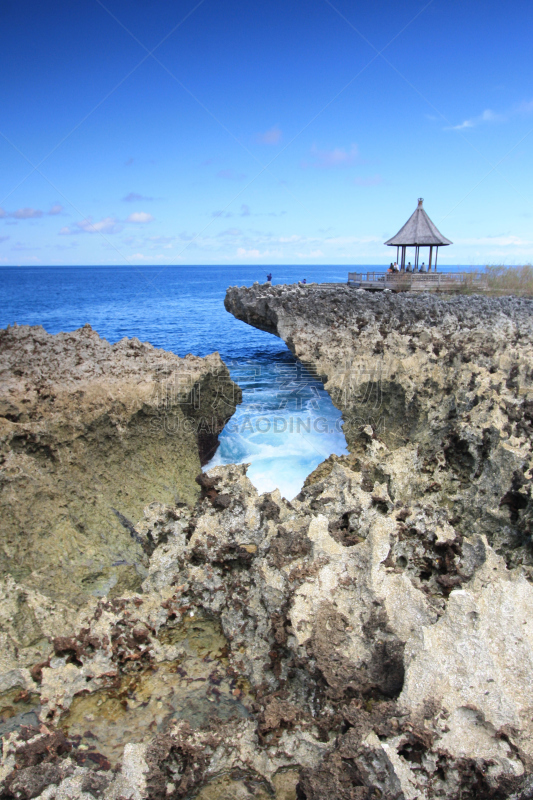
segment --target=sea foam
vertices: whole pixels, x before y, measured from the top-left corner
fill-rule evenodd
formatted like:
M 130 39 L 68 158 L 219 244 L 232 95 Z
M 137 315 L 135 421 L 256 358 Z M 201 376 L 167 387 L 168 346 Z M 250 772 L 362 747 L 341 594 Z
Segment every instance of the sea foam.
M 243 401 L 219 437 L 219 449 L 204 469 L 231 463 L 250 463 L 247 475 L 260 493 L 277 489 L 289 500 L 299 493 L 308 474 L 331 454 L 343 455 L 348 452 L 342 426 L 341 414 L 335 407 L 320 380 L 306 369 L 287 351 L 264 361 L 250 361 L 245 364 L 228 364 L 232 378 L 243 390 Z

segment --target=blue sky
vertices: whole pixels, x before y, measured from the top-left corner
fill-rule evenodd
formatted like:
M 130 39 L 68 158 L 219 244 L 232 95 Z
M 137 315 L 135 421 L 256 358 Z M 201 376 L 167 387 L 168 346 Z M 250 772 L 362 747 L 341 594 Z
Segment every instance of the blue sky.
M 0 0 L 0 68 L 3 75 L 0 110 L 0 264 L 212 264 L 279 263 L 384 264 L 395 254 L 382 243 L 402 226 L 422 196 L 431 219 L 454 244 L 439 254 L 440 264 L 524 263 L 533 261 L 533 101 L 531 36 L 533 4 L 519 0 L 507 5 L 491 0 L 447 0 L 357 3 L 340 0 L 245 2 L 238 0 L 81 0 L 77 3 Z

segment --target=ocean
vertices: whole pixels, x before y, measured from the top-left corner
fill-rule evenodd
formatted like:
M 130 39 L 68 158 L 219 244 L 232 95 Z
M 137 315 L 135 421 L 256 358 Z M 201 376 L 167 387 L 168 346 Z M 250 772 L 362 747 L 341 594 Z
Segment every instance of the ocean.
M 332 453 L 340 455 L 347 452 L 340 413 L 333 405 L 321 382 L 296 361 L 282 340 L 238 321 L 223 306 L 226 288 L 231 285 L 252 285 L 255 281 L 264 282 L 269 271 L 273 274 L 273 283 L 294 283 L 305 278 L 310 282 L 346 282 L 348 269 L 340 266 L 222 266 L 114 267 L 5 267 L 0 269 L 0 328 L 14 323 L 43 326 L 49 333 L 74 330 L 88 322 L 103 337 L 113 343 L 124 337 L 135 337 L 181 356 L 191 353 L 200 357 L 217 350 L 243 391 L 243 401 L 221 435 L 219 449 L 206 468 L 224 463 L 249 463 L 248 475 L 260 492 L 278 489 L 290 500 L 299 492 L 307 475 Z M 373 267 L 356 267 L 360 272 Z

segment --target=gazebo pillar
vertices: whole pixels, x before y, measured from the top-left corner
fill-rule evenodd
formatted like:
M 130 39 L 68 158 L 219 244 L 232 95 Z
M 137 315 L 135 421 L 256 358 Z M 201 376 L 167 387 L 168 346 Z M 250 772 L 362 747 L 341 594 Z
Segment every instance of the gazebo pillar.
M 429 252 L 429 259 L 428 272 L 431 272 L 432 260 L 433 249 L 433 245 L 430 245 Z

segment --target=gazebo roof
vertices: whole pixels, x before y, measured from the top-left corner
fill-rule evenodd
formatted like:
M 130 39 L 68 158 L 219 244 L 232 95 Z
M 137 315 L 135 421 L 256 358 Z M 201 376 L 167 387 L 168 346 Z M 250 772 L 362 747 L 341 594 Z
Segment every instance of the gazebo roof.
M 420 198 L 416 209 L 412 215 L 406 223 L 395 236 L 385 242 L 385 245 L 394 246 L 446 246 L 453 243 L 442 235 L 428 216 L 423 207 L 423 199 Z

